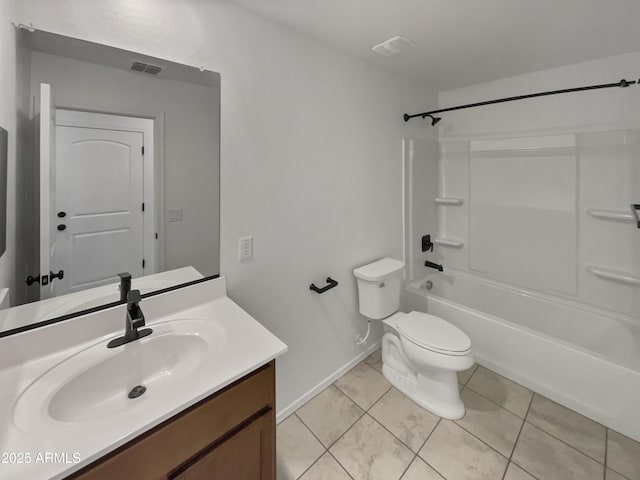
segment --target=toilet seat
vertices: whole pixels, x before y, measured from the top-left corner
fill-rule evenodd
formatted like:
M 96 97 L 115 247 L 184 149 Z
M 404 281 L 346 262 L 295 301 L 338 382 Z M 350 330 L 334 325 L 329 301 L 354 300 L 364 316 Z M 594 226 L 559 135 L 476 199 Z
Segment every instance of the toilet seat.
M 448 355 L 464 355 L 470 352 L 471 346 L 471 342 L 468 336 L 461 330 L 454 325 L 436 316 L 421 312 L 410 312 L 397 321 L 397 330 L 402 337 L 422 348 L 438 353 Z

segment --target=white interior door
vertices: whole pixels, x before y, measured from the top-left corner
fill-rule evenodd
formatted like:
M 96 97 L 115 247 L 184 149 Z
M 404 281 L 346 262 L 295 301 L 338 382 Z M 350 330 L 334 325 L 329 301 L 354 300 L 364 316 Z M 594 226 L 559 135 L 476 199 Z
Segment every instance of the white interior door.
M 114 282 L 117 273 L 127 271 L 135 277 L 143 276 L 143 243 L 143 156 L 144 134 L 138 132 L 58 125 L 56 129 L 57 143 L 57 170 L 56 221 L 61 227 L 56 229 L 57 243 L 54 259 L 54 266 L 65 271 L 64 280 L 56 280 L 56 295 L 70 293 Z
M 41 286 L 40 291 L 40 298 L 45 299 L 53 296 L 53 286 L 55 282 L 49 282 L 52 259 L 57 248 L 56 241 L 54 216 L 56 188 L 56 172 L 55 121 L 55 109 L 51 87 L 47 84 L 40 84 L 40 100 L 39 137 L 40 187 L 40 279 Z

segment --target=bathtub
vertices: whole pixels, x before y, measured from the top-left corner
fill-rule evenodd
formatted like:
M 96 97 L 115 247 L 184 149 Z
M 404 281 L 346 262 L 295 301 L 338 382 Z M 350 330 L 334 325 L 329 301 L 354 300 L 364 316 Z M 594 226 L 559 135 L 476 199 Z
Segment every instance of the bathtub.
M 423 311 L 446 319 L 467 333 L 471 340 L 478 363 L 640 442 L 640 319 L 626 318 L 604 310 L 487 280 L 462 272 L 449 271 L 436 274 L 406 286 L 404 304 L 404 311 Z

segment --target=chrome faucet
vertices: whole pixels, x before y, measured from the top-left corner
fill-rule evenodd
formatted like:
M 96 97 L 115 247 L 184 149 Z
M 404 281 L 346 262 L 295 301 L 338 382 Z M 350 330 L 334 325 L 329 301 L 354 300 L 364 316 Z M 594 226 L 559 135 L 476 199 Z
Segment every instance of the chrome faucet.
M 139 290 L 130 290 L 127 295 L 127 304 L 125 324 L 125 335 L 110 341 L 107 345 L 108 348 L 114 348 L 131 342 L 147 336 L 153 332 L 150 328 L 139 330 L 140 328 L 145 326 L 145 318 L 139 304 L 142 298 Z

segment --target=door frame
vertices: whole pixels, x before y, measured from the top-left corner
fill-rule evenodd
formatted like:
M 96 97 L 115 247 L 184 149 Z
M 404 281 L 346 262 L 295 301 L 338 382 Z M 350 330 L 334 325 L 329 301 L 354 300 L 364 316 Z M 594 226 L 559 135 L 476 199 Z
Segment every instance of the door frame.
M 164 247 L 164 242 L 158 241 L 162 236 L 158 228 L 162 223 L 158 221 L 158 213 L 163 208 L 158 209 L 157 204 L 163 205 L 164 199 L 163 177 L 157 174 L 164 168 L 157 168 L 154 133 L 155 127 L 155 118 L 137 117 L 114 113 L 95 112 L 62 108 L 56 108 L 56 127 L 60 126 L 138 132 L 143 134 L 144 153 L 143 158 L 143 201 L 145 205 L 143 219 L 143 248 L 145 263 L 143 271 L 145 276 L 161 271 L 163 267 L 161 259 L 165 259 L 159 247 Z M 117 116 L 117 123 L 113 120 Z

